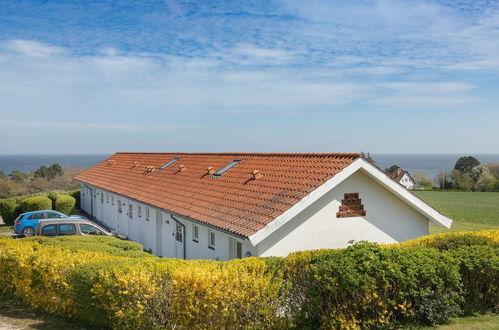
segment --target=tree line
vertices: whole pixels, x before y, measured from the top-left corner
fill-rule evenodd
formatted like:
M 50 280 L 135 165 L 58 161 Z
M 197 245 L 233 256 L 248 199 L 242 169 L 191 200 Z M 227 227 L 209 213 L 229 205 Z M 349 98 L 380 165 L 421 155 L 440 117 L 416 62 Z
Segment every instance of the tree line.
M 56 190 L 72 190 L 78 188 L 78 184 L 72 179 L 84 170 L 84 168 L 68 167 L 63 167 L 57 163 L 49 166 L 42 166 L 35 170 L 27 173 L 15 170 L 8 174 L 6 174 L 2 171 L 0 171 L 0 198 L 5 198 L 41 192 L 46 192 Z
M 458 159 L 455 164 L 453 170 L 439 172 L 433 181 L 425 173 L 417 173 L 412 176 L 416 184 L 430 190 L 435 187 L 442 189 L 454 189 L 468 191 L 499 191 L 499 163 L 490 163 L 486 165 L 481 164 L 479 160 L 471 156 L 465 156 Z

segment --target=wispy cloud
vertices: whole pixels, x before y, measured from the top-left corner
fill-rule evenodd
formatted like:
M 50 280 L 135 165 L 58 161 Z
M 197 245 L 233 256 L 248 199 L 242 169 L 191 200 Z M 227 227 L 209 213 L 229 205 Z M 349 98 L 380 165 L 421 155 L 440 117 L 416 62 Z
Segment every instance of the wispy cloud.
M 353 2 L 320 0 L 228 2 L 210 1 L 186 2 L 104 2 L 96 6 L 87 6 L 80 2 L 56 3 L 35 0 L 22 7 L 15 1 L 0 4 L 0 107 L 5 127 L 20 127 L 20 123 L 40 123 L 54 131 L 70 128 L 79 132 L 92 131 L 91 141 L 97 146 L 107 132 L 114 132 L 129 143 L 135 143 L 134 137 L 145 135 L 157 141 L 182 141 L 187 147 L 205 143 L 206 147 L 244 145 L 258 134 L 262 144 L 274 142 L 276 151 L 285 144 L 310 146 L 320 131 L 327 146 L 349 133 L 354 122 L 368 132 L 374 125 L 381 131 L 393 131 L 393 123 L 383 117 L 389 112 L 410 121 L 416 113 L 438 116 L 440 121 L 452 117 L 468 121 L 473 113 L 482 112 L 485 125 L 499 119 L 496 109 L 498 101 L 499 1 L 414 1 L 382 0 Z M 353 150 L 365 149 L 360 141 L 350 145 Z M 222 133 L 205 138 L 208 128 Z M 405 130 L 400 138 L 410 140 L 410 136 Z M 224 134 L 231 131 L 231 140 Z

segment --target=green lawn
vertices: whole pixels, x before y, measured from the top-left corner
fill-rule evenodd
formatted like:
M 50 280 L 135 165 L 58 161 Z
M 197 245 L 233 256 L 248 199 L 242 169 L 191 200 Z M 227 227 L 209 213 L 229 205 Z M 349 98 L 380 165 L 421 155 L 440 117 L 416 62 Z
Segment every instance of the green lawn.
M 464 192 L 428 191 L 415 191 L 415 194 L 422 198 L 441 212 L 455 221 L 449 231 L 472 231 L 490 229 L 499 229 L 499 193 L 495 192 Z M 430 227 L 431 233 L 445 232 L 449 230 L 438 227 Z
M 12 232 L 13 228 L 12 226 L 2 224 L 1 226 L 0 224 L 0 233 L 5 233 Z
M 432 327 L 410 327 L 406 329 L 431 330 L 488 330 L 499 329 L 499 314 L 488 314 L 486 315 L 482 315 L 469 317 L 455 318 L 450 320 L 449 324 Z

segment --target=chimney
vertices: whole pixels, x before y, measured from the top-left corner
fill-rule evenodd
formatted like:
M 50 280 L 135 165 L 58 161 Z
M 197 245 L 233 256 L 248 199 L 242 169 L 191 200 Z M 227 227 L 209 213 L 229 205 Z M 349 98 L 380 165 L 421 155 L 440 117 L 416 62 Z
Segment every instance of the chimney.
M 207 170 L 207 175 L 213 175 L 216 171 L 212 168 L 214 167 L 208 167 Z
M 254 170 L 252 173 L 252 180 L 255 180 L 263 176 L 261 175 L 263 174 L 260 174 L 259 170 Z
M 186 169 L 185 165 L 179 165 L 179 169 L 178 172 L 184 172 Z

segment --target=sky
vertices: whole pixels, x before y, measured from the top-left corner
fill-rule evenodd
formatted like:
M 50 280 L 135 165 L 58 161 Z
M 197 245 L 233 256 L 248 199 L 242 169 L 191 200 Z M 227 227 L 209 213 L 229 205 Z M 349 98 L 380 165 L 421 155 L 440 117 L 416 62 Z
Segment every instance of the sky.
M 391 153 L 499 153 L 499 1 L 459 0 L 438 1 L 400 0 L 360 1 L 209 1 L 42 1 L 2 0 L 0 7 L 0 154 L 112 153 L 118 151 L 195 152 L 239 151 L 250 152 L 352 152 Z

